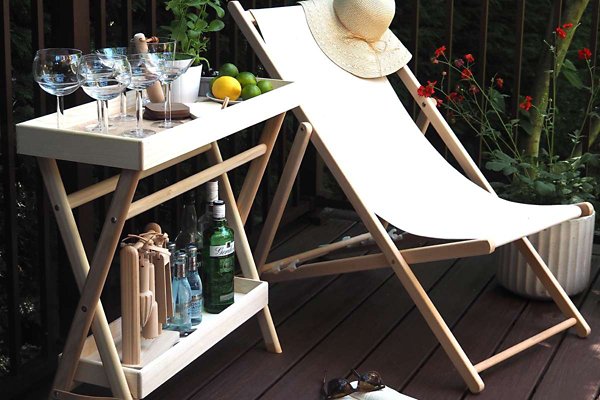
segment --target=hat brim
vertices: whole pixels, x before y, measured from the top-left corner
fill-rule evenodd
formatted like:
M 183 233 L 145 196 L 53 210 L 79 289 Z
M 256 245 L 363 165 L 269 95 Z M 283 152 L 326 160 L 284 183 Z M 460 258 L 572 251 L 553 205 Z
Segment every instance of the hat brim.
M 370 43 L 351 34 L 338 20 L 333 7 L 333 0 L 307 0 L 299 2 L 303 7 L 310 30 L 315 40 L 325 55 L 341 68 L 357 76 L 365 78 L 373 78 L 385 76 L 395 72 L 407 64 L 413 58 L 411 54 L 394 34 L 388 28 L 378 42 Z

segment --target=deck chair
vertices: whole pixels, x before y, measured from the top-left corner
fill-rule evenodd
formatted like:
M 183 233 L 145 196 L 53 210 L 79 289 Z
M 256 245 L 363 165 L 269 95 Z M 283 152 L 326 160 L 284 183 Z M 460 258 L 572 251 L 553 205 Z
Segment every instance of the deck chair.
M 318 47 L 307 25 L 303 9 L 300 5 L 245 11 L 238 1 L 231 1 L 228 6 L 233 17 L 269 74 L 275 78 L 295 81 L 302 89 L 301 106 L 294 112 L 300 124 L 255 252 L 256 263 L 262 272 L 262 278 L 272 281 L 387 267 L 391 267 L 471 391 L 480 392 L 484 387 L 481 372 L 554 335 L 573 327 L 580 337 L 590 334 L 589 326 L 559 284 L 526 236 L 567 220 L 593 213 L 591 204 L 542 206 L 514 203 L 499 198 L 435 106 L 435 100 L 417 96 L 418 81 L 406 65 L 396 72 L 422 111 L 415 123 L 401 103 L 387 78 L 365 79 L 359 78 L 338 67 Z M 511 241 L 515 243 L 564 315 L 566 320 L 518 344 L 476 364 L 471 362 L 413 273 L 410 264 L 488 254 Z M 265 262 L 308 142 L 313 144 L 342 189 L 367 229 L 367 233 L 348 240 L 328 245 L 269 264 Z M 371 238 L 382 253 L 339 260 L 305 263 L 337 249 Z M 388 223 L 414 235 L 447 240 L 443 243 L 423 247 L 399 250 L 386 230 Z M 444 159 L 424 136 L 429 124 L 435 129 L 466 175 L 462 174 Z

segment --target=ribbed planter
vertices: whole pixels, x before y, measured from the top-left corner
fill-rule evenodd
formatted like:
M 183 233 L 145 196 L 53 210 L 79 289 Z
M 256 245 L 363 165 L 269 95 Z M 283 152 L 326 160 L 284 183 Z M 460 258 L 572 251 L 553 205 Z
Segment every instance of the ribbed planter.
M 202 68 L 202 64 L 191 67 L 176 80 L 172 84 L 172 101 L 175 103 L 193 103 L 198 99 Z
M 565 222 L 544 230 L 528 237 L 561 285 L 569 296 L 576 295 L 585 289 L 589 283 L 594 229 L 595 213 Z M 514 244 L 510 243 L 498 249 L 498 267 L 497 276 L 498 280 L 504 287 L 513 292 L 526 297 L 538 299 L 550 299 L 549 295 L 526 262 L 524 258 Z

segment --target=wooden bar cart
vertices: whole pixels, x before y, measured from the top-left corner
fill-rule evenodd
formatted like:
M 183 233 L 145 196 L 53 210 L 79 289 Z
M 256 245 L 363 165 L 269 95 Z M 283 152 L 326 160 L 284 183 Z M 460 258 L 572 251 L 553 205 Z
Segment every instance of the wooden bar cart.
M 275 143 L 286 112 L 298 106 L 295 83 L 273 80 L 274 90 L 247 101 L 222 109 L 220 104 L 210 101 L 202 101 L 189 105 L 193 118 L 178 126 L 141 139 L 120 136 L 126 127 L 104 134 L 87 132 L 82 128 L 95 120 L 96 104 L 90 103 L 67 110 L 62 129 L 56 129 L 56 115 L 48 115 L 17 125 L 17 150 L 19 154 L 36 156 L 70 263 L 81 294 L 50 394 L 50 399 L 77 399 L 90 398 L 72 393 L 72 389 L 77 383 L 86 382 L 109 387 L 117 399 L 143 398 L 252 316 L 257 315 L 267 350 L 279 354 L 281 349 L 268 307 L 267 284 L 260 281 L 245 232 L 244 226 Z M 219 178 L 222 197 L 227 205 L 227 216 L 236 235 L 237 255 L 244 277 L 235 279 L 235 304 L 220 314 L 207 316 L 194 332 L 174 346 L 157 355 L 144 357 L 141 365 L 123 367 L 116 342 L 120 343 L 120 324 L 118 320 L 109 325 L 100 301 L 100 297 L 126 220 L 215 178 Z M 133 197 L 139 180 L 205 152 L 209 161 L 209 167 L 156 192 L 134 201 Z M 94 254 L 90 258 L 85 252 L 72 210 L 114 192 Z M 69 194 L 66 193 L 56 159 L 118 168 L 122 171 L 117 175 Z M 267 121 L 257 144 L 225 160 L 220 156 L 219 140 L 263 121 Z M 246 163 L 251 163 L 237 201 L 234 195 L 226 173 Z M 117 113 L 117 101 L 110 103 L 110 111 Z M 91 327 L 94 336 L 86 337 Z

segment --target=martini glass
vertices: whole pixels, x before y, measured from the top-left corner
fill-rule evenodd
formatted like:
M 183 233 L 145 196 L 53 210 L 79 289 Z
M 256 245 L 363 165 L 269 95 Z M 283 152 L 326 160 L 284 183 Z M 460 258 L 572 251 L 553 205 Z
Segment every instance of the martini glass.
M 125 56 L 116 55 L 110 58 L 99 54 L 89 54 L 82 57 L 78 69 L 78 74 L 81 80 L 81 85 L 84 91 L 92 98 L 96 99 L 101 109 L 101 114 L 98 122 L 101 128 L 102 133 L 108 133 L 108 118 L 107 101 L 119 96 L 126 88 L 130 84 L 131 78 L 131 68 L 129 62 Z
M 165 128 L 171 128 L 182 123 L 179 121 L 172 121 L 171 116 L 171 83 L 184 74 L 194 61 L 194 57 L 183 54 L 173 54 L 165 52 L 163 53 L 157 53 L 157 58 L 159 74 L 159 80 L 166 86 L 165 95 L 165 102 L 164 106 L 165 114 L 165 119 L 157 125 L 158 127 Z
M 127 102 L 125 92 L 122 92 L 120 96 L 120 112 L 118 116 L 111 118 L 111 120 L 119 122 L 128 122 L 133 121 L 137 118 L 135 116 L 127 113 Z M 103 55 L 109 58 L 116 56 L 126 56 L 132 52 L 131 48 L 125 47 L 112 47 L 110 48 L 105 48 L 97 49 L 96 53 Z
M 135 90 L 136 94 L 136 128 L 123 133 L 126 136 L 141 138 L 154 134 L 155 130 L 143 129 L 141 125 L 143 106 L 142 91 L 155 83 L 159 78 L 158 66 L 151 54 L 145 53 L 143 54 L 131 54 L 127 56 L 129 62 L 131 67 L 131 81 L 128 88 Z
M 40 86 L 45 91 L 57 97 L 57 128 L 61 128 L 61 122 L 64 115 L 64 96 L 75 92 L 81 83 L 77 73 L 78 64 L 82 56 L 82 52 L 76 49 L 62 48 L 50 48 L 37 50 L 33 63 L 33 73 L 34 79 Z

